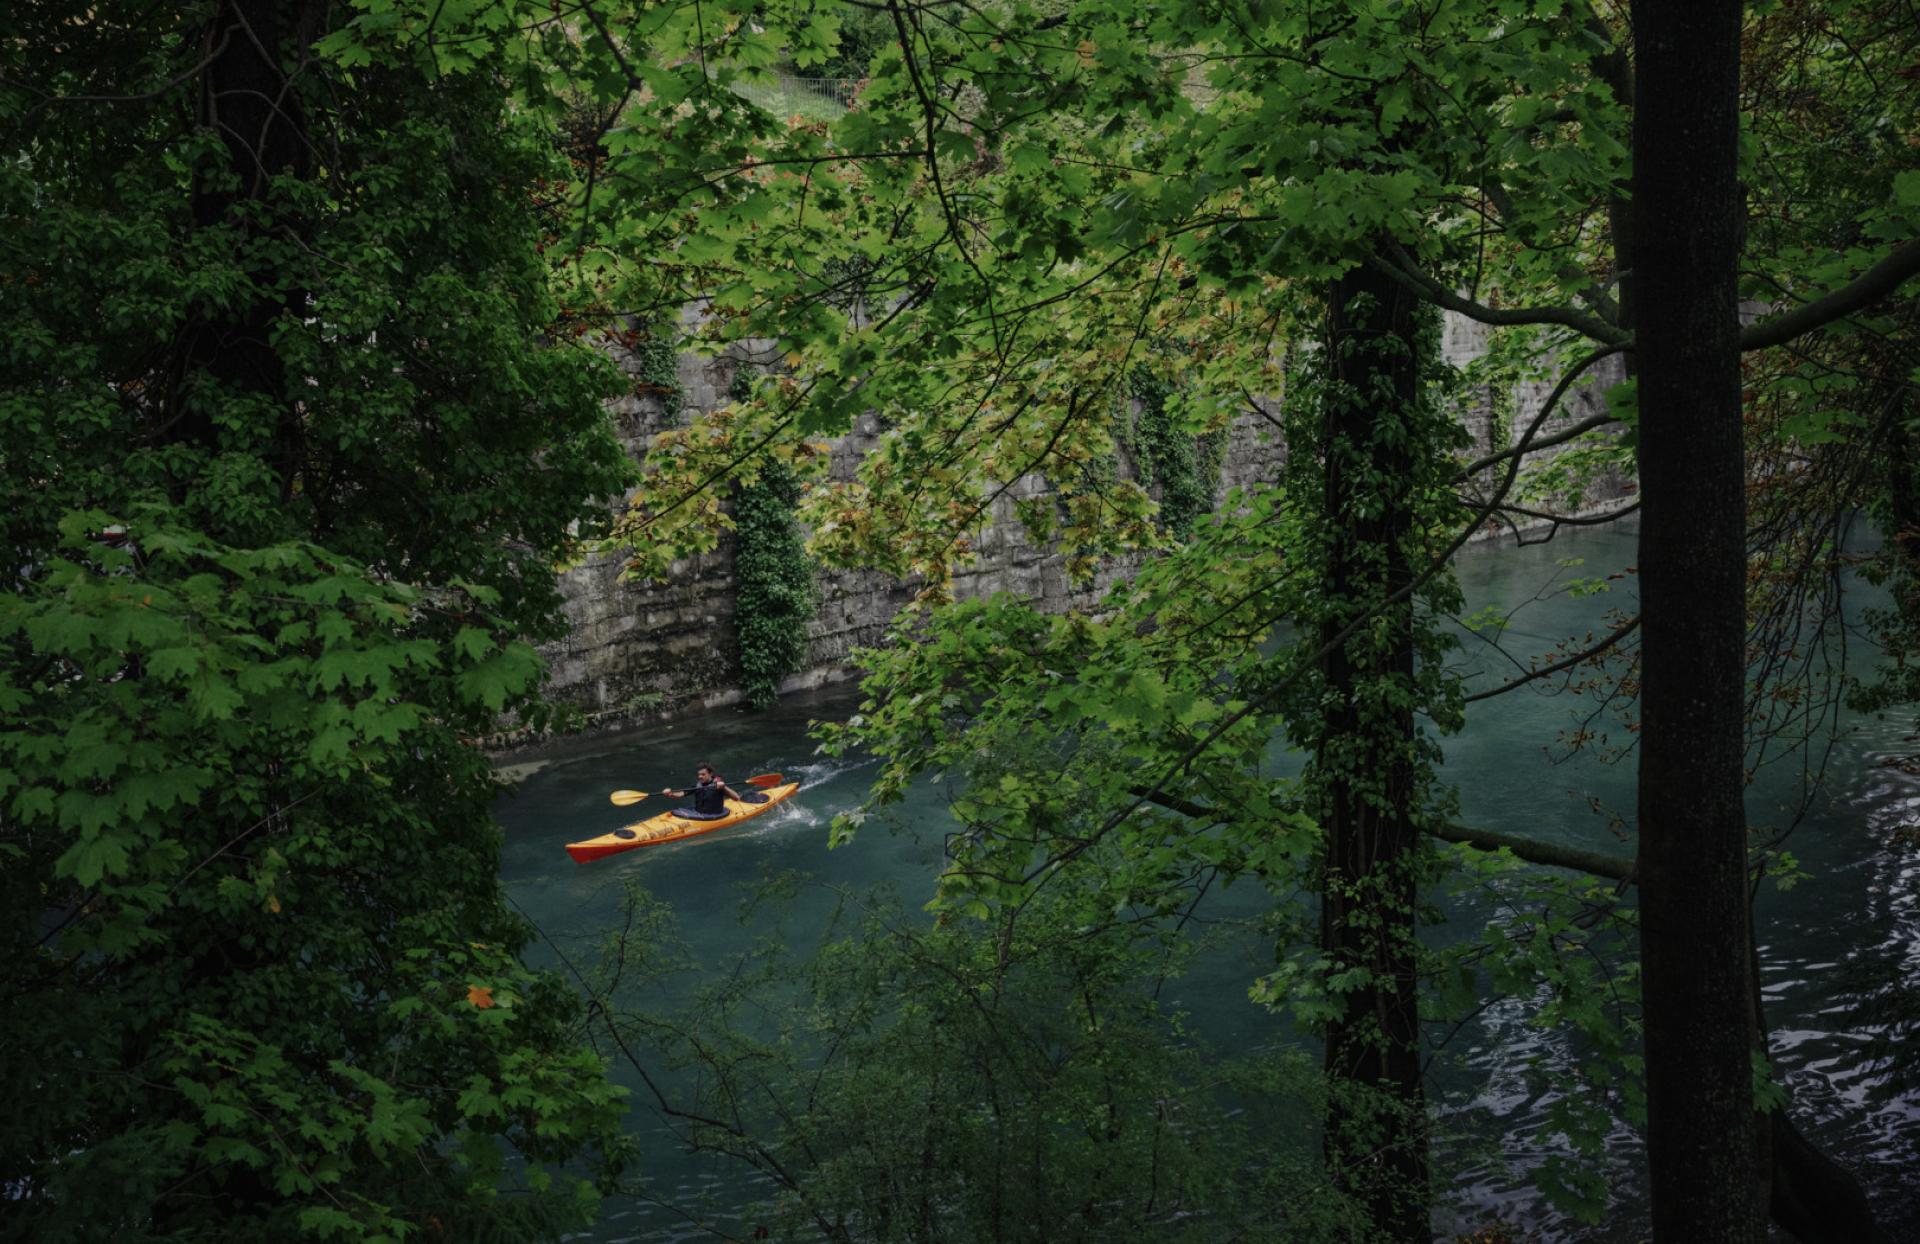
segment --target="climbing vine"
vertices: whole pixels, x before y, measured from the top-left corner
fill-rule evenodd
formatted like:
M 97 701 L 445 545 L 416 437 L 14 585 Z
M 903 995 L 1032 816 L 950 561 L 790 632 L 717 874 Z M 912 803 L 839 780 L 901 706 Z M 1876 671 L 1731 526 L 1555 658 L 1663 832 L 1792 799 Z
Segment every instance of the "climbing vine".
M 763 466 L 756 480 L 739 488 L 735 498 L 734 519 L 737 541 L 735 560 L 737 638 L 742 685 L 750 706 L 764 709 L 776 701 L 779 679 L 801 667 L 807 648 L 806 625 L 814 613 L 817 596 L 812 565 L 793 511 L 800 497 L 799 481 L 787 464 L 772 460 Z
M 685 404 L 684 391 L 679 380 L 677 366 L 678 351 L 670 334 L 635 331 L 622 335 L 622 342 L 632 355 L 634 362 L 634 388 L 638 394 L 656 397 L 667 414 L 677 414 Z
M 1129 376 L 1128 393 L 1138 403 L 1130 445 L 1144 486 L 1158 486 L 1161 528 L 1183 542 L 1190 538 L 1196 518 L 1211 511 L 1224 443 L 1222 434 L 1214 433 L 1197 441 L 1179 426 L 1168 410 L 1168 401 L 1175 391 L 1171 381 L 1145 367 L 1135 367 Z
M 1195 460 L 1202 492 L 1204 512 L 1211 512 L 1214 498 L 1218 496 L 1223 463 L 1226 455 L 1229 430 L 1223 427 L 1202 434 L 1194 439 Z

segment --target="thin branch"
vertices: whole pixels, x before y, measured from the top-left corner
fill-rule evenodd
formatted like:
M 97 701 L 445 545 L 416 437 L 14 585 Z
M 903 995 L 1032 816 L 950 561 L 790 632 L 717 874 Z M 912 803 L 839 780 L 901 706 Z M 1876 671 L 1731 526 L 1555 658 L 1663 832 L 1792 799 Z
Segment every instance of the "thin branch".
M 1637 615 L 1592 646 L 1496 687 L 1465 696 L 1463 702 L 1468 703 L 1500 695 L 1532 682 L 1572 667 L 1609 651 L 1619 642 L 1637 630 L 1641 622 Z
M 1518 442 L 1513 447 L 1486 456 L 1470 464 L 1455 479 L 1464 480 L 1504 460 L 1511 459 L 1510 467 L 1516 468 L 1521 457 L 1530 452 L 1562 443 L 1608 423 L 1618 421 L 1612 414 L 1591 417 L 1545 438 L 1538 438 L 1539 430 L 1562 401 L 1576 379 L 1599 361 L 1630 348 L 1621 344 L 1610 344 L 1588 354 L 1562 375 Z
M 1454 824 L 1424 827 L 1423 832 L 1442 841 L 1472 846 L 1485 851 L 1507 850 L 1516 857 L 1535 864 L 1566 869 L 1629 884 L 1634 880 L 1635 861 L 1627 858 Z M 1217 810 L 1153 788 L 1135 787 L 1132 792 L 1144 800 L 1196 819 L 1219 822 L 1225 819 Z
M 77 103 L 130 103 L 151 100 L 172 90 L 203 71 L 225 52 L 235 27 L 229 26 L 223 32 L 218 43 L 195 64 L 149 91 L 120 95 L 101 94 L 47 95 L 30 86 L 24 89 L 43 95 L 34 108 Z M 0 78 L 0 87 L 21 88 L 23 84 Z
M 1637 499 L 1629 504 L 1601 511 L 1579 514 L 1557 514 L 1516 505 L 1502 505 L 1498 510 L 1503 516 L 1512 515 L 1548 522 L 1556 526 L 1594 526 L 1606 524 L 1627 516 L 1640 510 L 1641 502 Z
M 963 260 L 979 280 L 988 318 L 995 336 L 997 353 L 1002 349 L 999 322 L 995 309 L 993 287 L 969 250 L 951 197 L 944 184 L 939 164 L 936 127 L 937 109 L 924 84 L 904 14 L 896 0 L 890 0 L 888 5 L 899 40 L 899 44 L 912 87 L 922 107 L 926 138 L 926 164 L 932 180 L 935 196 L 945 217 L 949 233 Z

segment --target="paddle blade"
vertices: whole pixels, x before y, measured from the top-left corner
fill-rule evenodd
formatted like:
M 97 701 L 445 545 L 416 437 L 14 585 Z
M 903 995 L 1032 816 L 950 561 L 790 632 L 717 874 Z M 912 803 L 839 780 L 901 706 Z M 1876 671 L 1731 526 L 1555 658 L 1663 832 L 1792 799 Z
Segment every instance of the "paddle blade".
M 610 802 L 616 806 L 629 806 L 647 798 L 647 793 L 635 790 L 616 790 L 610 796 Z
M 757 787 L 766 788 L 781 784 L 784 780 L 784 776 L 779 773 L 769 773 L 746 778 L 746 784 Z

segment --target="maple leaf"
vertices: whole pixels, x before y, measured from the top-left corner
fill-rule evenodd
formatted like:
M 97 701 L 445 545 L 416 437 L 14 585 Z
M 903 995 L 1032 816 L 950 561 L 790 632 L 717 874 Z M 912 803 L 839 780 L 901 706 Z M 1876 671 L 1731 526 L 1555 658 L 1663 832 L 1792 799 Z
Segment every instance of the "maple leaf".
M 477 1009 L 488 1009 L 496 1006 L 491 987 L 473 985 L 468 988 L 467 1001 Z

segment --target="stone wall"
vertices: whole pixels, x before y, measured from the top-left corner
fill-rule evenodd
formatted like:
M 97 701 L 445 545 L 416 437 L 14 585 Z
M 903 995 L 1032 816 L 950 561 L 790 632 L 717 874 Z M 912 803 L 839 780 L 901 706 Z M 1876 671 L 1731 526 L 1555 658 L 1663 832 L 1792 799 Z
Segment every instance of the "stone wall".
M 1476 458 L 1518 442 L 1560 378 L 1556 373 L 1516 383 L 1503 395 L 1484 389 L 1462 394 L 1466 408 L 1461 417 L 1473 439 L 1467 452 Z M 1634 491 L 1633 481 L 1616 471 L 1607 472 L 1572 494 L 1548 486 L 1553 462 L 1574 447 L 1569 443 L 1530 453 L 1512 499 L 1532 510 L 1564 515 L 1586 515 L 1613 509 Z M 1590 368 L 1541 427 L 1535 439 L 1542 440 L 1606 409 L 1605 391 L 1625 378 L 1624 359 L 1616 354 Z M 1442 354 L 1452 364 L 1463 367 L 1486 354 L 1493 329 L 1448 312 L 1443 317 Z M 1481 535 L 1489 538 L 1521 532 L 1539 533 L 1552 522 L 1516 514 L 1490 523 Z M 1490 487 L 1500 482 L 1501 472 L 1494 469 L 1479 477 L 1479 485 Z M 1478 497 L 1477 490 L 1469 487 L 1465 494 Z
M 665 581 L 622 582 L 619 556 L 598 555 L 561 577 L 570 635 L 543 650 L 551 671 L 550 694 L 604 725 L 737 702 L 730 539 L 712 553 L 676 563 Z M 1127 560 L 1105 567 L 1087 589 L 1076 591 L 1066 578 L 1062 556 L 1032 543 L 1012 514 L 1013 500 L 1043 486 L 1031 479 L 996 502 L 976 546 L 977 561 L 956 575 L 955 595 L 964 598 L 1005 591 L 1057 608 L 1089 604 L 1134 565 Z M 787 691 L 848 677 L 852 650 L 881 642 L 889 622 L 917 589 L 872 572 L 830 571 L 819 575 L 819 607 L 810 625 L 807 667 L 782 684 Z M 724 402 L 744 354 L 715 358 L 681 355 L 676 365 L 685 405 L 672 412 L 643 384 L 612 406 L 625 446 L 637 459 L 656 432 Z M 1249 413 L 1233 425 L 1221 463 L 1220 490 L 1276 479 L 1285 453 L 1271 421 Z M 1518 416 L 1504 430 L 1482 403 L 1465 417 L 1482 454 L 1491 437 L 1514 437 L 1551 388 L 1543 381 L 1517 390 Z M 849 479 L 879 433 L 870 417 L 833 443 L 831 472 Z M 1451 361 L 1463 362 L 1485 351 L 1485 329 L 1449 316 L 1444 347 Z M 1586 416 L 1600 406 L 1599 392 L 1619 376 L 1600 369 L 1594 383 L 1583 387 L 1550 429 Z M 640 364 L 628 358 L 627 370 L 638 379 Z

